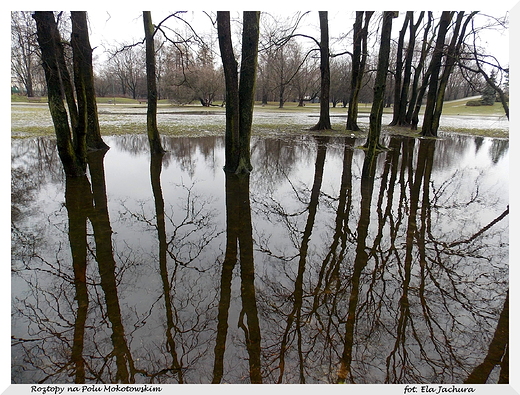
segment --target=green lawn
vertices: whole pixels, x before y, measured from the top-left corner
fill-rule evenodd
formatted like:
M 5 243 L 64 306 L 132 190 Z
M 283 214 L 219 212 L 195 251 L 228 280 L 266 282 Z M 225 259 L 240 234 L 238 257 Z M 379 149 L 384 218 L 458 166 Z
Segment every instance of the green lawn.
M 445 115 L 460 115 L 483 116 L 505 116 L 505 113 L 502 104 L 496 101 L 493 106 L 466 106 L 466 102 L 471 99 L 466 99 L 444 102 L 442 114 Z

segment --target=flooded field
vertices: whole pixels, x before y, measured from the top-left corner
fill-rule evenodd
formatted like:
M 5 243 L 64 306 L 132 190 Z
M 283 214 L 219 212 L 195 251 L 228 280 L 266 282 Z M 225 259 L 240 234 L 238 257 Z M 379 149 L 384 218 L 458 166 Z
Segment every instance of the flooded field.
M 163 137 L 163 146 L 169 151 L 162 157 L 150 157 L 145 136 L 133 134 L 106 137 L 110 151 L 90 155 L 88 177 L 65 178 L 52 137 L 12 139 L 12 383 L 21 383 L 379 383 L 495 383 L 508 382 L 509 140 L 446 134 L 435 140 L 385 135 L 383 143 L 391 149 L 379 155 L 377 168 L 371 177 L 360 177 L 365 153 L 357 148 L 364 138 L 274 134 L 253 137 L 252 147 L 253 173 L 241 177 L 224 174 L 224 140 L 211 130 L 208 136 Z M 183 127 L 200 129 L 201 122 L 224 114 L 218 113 L 183 116 Z M 101 125 L 120 122 L 120 116 L 106 107 L 99 108 Z M 255 123 L 286 122 L 280 117 L 257 114 Z M 159 122 L 174 123 L 179 114 L 170 111 L 159 116 Z M 312 126 L 317 120 L 310 115 L 294 114 L 302 124 Z M 124 119 L 144 123 L 141 110 Z M 17 129 L 19 107 L 13 107 L 13 135 Z
M 208 135 L 223 134 L 225 126 L 225 108 L 213 107 L 207 110 L 189 106 L 185 108 L 163 105 L 159 107 L 157 120 L 162 134 L 179 135 Z M 319 109 L 315 107 L 307 107 L 303 110 L 279 110 L 273 107 L 267 108 L 256 106 L 253 123 L 253 133 L 262 134 L 272 134 L 272 132 L 299 132 L 303 129 L 308 129 L 316 124 L 319 116 Z M 105 105 L 98 106 L 100 124 L 102 133 L 113 134 L 144 133 L 146 129 L 146 105 Z M 12 104 L 11 109 L 11 125 L 12 135 L 17 136 L 31 135 L 44 129 L 53 134 L 51 117 L 46 103 L 39 104 Z M 441 128 L 453 133 L 458 128 L 466 131 L 477 130 L 489 130 L 492 136 L 506 137 L 509 129 L 509 122 L 505 116 L 456 116 L 442 115 L 441 120 Z M 345 129 L 346 117 L 347 110 L 342 108 L 331 109 L 331 121 L 334 129 L 341 131 Z M 368 112 L 360 112 L 358 123 L 362 129 L 368 130 Z M 390 114 L 383 114 L 383 125 L 388 125 L 392 118 Z M 370 111 L 369 107 L 362 107 L 362 111 Z

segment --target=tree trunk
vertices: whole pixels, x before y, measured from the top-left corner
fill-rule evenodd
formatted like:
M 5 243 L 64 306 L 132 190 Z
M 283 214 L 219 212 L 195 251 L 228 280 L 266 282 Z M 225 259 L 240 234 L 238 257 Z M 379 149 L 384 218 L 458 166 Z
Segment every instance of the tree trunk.
M 235 172 L 244 172 L 249 173 L 252 169 L 250 158 L 250 148 L 251 132 L 253 117 L 258 57 L 259 34 L 260 18 L 260 12 L 251 11 L 243 13 L 243 19 L 244 23 L 242 37 L 242 50 L 239 87 L 239 99 L 240 113 L 239 118 L 240 140 L 240 158 L 238 166 Z
M 238 167 L 239 145 L 239 110 L 238 87 L 238 65 L 234 55 L 231 35 L 230 16 L 228 11 L 217 12 L 217 24 L 219 44 L 224 71 L 226 91 L 226 119 L 225 142 L 225 171 L 233 172 Z
M 250 141 L 254 102 L 254 94 L 256 79 L 259 31 L 259 21 L 260 13 L 255 11 L 243 12 L 244 24 L 242 38 L 242 55 L 240 79 L 240 86 L 239 88 L 238 66 L 234 55 L 231 37 L 230 14 L 226 11 L 217 12 L 217 25 L 220 51 L 224 70 L 226 89 L 226 121 L 225 144 L 226 159 L 224 168 L 226 172 L 237 173 L 249 173 L 252 169 L 250 161 Z
M 424 16 L 424 11 L 421 12 L 418 20 L 414 25 L 413 20 L 413 11 L 409 11 L 410 15 L 410 25 L 409 32 L 410 32 L 408 45 L 403 72 L 403 79 L 400 97 L 399 100 L 400 104 L 397 119 L 397 125 L 410 125 L 406 118 L 412 69 L 412 63 L 415 47 L 416 33 Z
M 403 104 L 400 99 L 401 99 L 401 93 L 403 77 L 403 55 L 404 39 L 409 22 L 411 26 L 412 22 L 410 20 L 413 11 L 408 11 L 406 15 L 402 28 L 399 34 L 397 51 L 396 58 L 396 68 L 394 78 L 394 88 L 393 111 L 393 118 L 390 124 L 392 126 L 398 124 L 398 119 L 401 107 Z
M 99 124 L 95 90 L 94 85 L 94 76 L 92 64 L 92 49 L 90 45 L 88 32 L 87 15 L 85 11 L 71 11 L 72 33 L 71 41 L 72 43 L 75 68 L 79 74 L 75 79 L 76 94 L 78 101 L 78 116 L 87 118 L 78 122 L 84 123 L 86 128 L 86 145 L 89 150 L 103 149 L 109 149 L 108 145 L 102 140 Z M 83 108 L 80 116 L 80 91 L 82 98 L 81 100 Z
M 464 11 L 459 11 L 457 17 L 454 27 L 451 40 L 446 52 L 446 58 L 444 68 L 441 76 L 437 82 L 437 86 L 432 85 L 432 79 L 430 82 L 430 87 L 421 134 L 424 136 L 437 136 L 438 129 L 443 106 L 444 98 L 445 93 L 449 78 L 459 54 L 464 38 L 466 29 L 468 24 L 477 12 L 473 12 L 467 16 L 464 25 L 462 22 L 464 18 Z M 437 62 L 433 66 L 437 68 Z M 438 71 L 434 70 L 438 74 Z
M 62 81 L 60 77 L 60 68 L 58 64 L 58 60 L 60 53 L 58 46 L 60 42 L 60 38 L 56 22 L 52 11 L 37 11 L 33 14 L 37 27 L 37 37 L 41 52 L 42 61 L 42 65 L 44 69 L 48 92 L 48 103 L 56 134 L 58 152 L 66 174 L 69 176 L 82 176 L 85 172 L 85 165 L 77 159 L 71 136 L 71 131 L 68 120 L 68 116 L 64 104 L 61 91 Z
M 79 160 L 84 163 L 86 162 L 87 144 L 86 140 L 88 115 L 87 114 L 87 100 L 86 85 L 84 69 L 86 60 L 82 48 L 82 42 L 84 33 L 81 29 L 86 28 L 86 16 L 83 20 L 81 12 L 71 12 L 72 31 L 71 36 L 71 44 L 73 52 L 74 85 L 76 94 L 77 106 L 77 122 L 73 130 L 74 139 L 73 140 L 74 148 Z M 68 106 L 76 109 L 76 104 L 70 102 Z
M 354 32 L 353 49 L 352 66 L 351 89 L 348 107 L 346 130 L 356 131 L 361 130 L 357 124 L 358 106 L 358 99 L 362 84 L 367 55 L 367 44 L 368 26 L 370 19 L 374 12 L 372 11 L 358 11 L 356 14 L 356 20 L 354 24 Z M 365 14 L 365 23 L 363 28 L 363 14 Z
M 421 133 L 424 136 L 437 136 L 437 130 L 432 129 L 433 123 L 433 116 L 435 108 L 436 99 L 438 94 L 439 76 L 442 65 L 442 60 L 446 35 L 454 12 L 447 11 L 443 11 L 439 22 L 438 33 L 436 44 L 432 57 L 430 65 L 431 73 L 428 88 L 427 100 L 423 122 L 423 127 Z
M 426 26 L 424 32 L 423 40 L 421 50 L 421 55 L 418 63 L 415 69 L 414 78 L 411 91 L 410 100 L 408 105 L 408 109 L 406 115 L 406 123 L 412 125 L 412 130 L 416 130 L 416 127 L 418 123 L 418 112 L 421 105 L 422 95 L 420 99 L 418 98 L 419 92 L 419 82 L 424 65 L 426 57 L 428 50 L 428 34 L 432 24 L 433 16 L 431 11 L 428 11 L 428 21 Z M 417 107 L 417 114 L 414 113 Z
M 477 13 L 478 12 L 473 12 L 467 16 L 463 25 L 462 23 L 464 16 L 464 11 L 459 11 L 453 35 L 447 53 L 446 63 L 441 77 L 432 120 L 432 130 L 434 135 L 436 135 L 439 127 L 442 110 L 443 107 L 444 97 L 449 78 L 460 53 L 460 49 L 465 37 L 465 32 L 468 24 Z
M 384 103 L 387 74 L 388 71 L 391 42 L 392 21 L 395 16 L 395 12 L 391 11 L 384 11 L 378 62 L 374 88 L 374 97 L 370 115 L 370 126 L 367 140 L 364 146 L 367 150 L 366 155 L 369 159 L 365 161 L 369 167 L 364 166 L 363 173 L 369 174 L 375 164 L 376 151 L 381 148 L 379 141 L 381 130 L 382 118 Z
M 310 130 L 324 130 L 331 129 L 329 102 L 330 92 L 330 76 L 329 43 L 328 12 L 326 11 L 319 11 L 320 29 L 321 34 L 320 45 L 320 64 L 321 80 L 320 103 L 320 117 L 318 123 Z
M 156 64 L 154 42 L 154 27 L 152 23 L 151 12 L 149 11 L 143 11 L 143 18 L 145 35 L 146 51 L 146 69 L 147 91 L 147 132 L 150 150 L 153 154 L 159 154 L 164 152 L 162 146 L 157 124 L 157 95 L 156 72 Z

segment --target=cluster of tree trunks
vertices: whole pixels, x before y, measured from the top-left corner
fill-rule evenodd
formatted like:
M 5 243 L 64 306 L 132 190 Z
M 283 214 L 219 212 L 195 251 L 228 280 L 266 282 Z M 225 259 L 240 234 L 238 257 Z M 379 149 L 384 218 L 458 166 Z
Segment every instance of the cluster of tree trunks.
M 437 41 L 432 60 L 432 71 L 430 77 L 429 89 L 427 99 L 421 134 L 424 136 L 437 136 L 438 129 L 442 110 L 445 92 L 449 77 L 460 54 L 460 50 L 465 37 L 465 32 L 468 24 L 477 12 L 473 12 L 465 17 L 464 11 L 459 11 L 454 26 L 450 43 L 447 49 L 443 50 L 445 45 L 444 41 L 451 21 L 455 13 L 446 11 L 442 13 Z M 444 67 L 441 74 L 442 59 L 444 56 Z
M 92 50 L 89 42 L 86 12 L 71 12 L 72 29 L 71 42 L 73 54 L 74 84 L 71 78 L 66 65 L 63 45 L 58 28 L 57 22 L 52 11 L 37 11 L 33 14 L 37 28 L 37 37 L 41 52 L 42 64 L 45 74 L 48 92 L 48 102 L 56 133 L 58 152 L 67 176 L 80 176 L 84 174 L 87 166 L 86 155 L 88 150 L 107 149 L 108 147 L 101 138 L 95 100 L 92 65 Z M 63 100 L 63 93 L 66 100 L 70 121 Z
M 425 26 L 419 61 L 415 67 L 413 82 L 411 81 L 413 52 L 415 45 L 416 34 L 424 16 L 424 12 L 419 13 L 418 21 L 414 24 L 414 13 L 409 11 L 406 15 L 398 40 L 394 78 L 395 89 L 394 96 L 393 118 L 390 125 L 411 126 L 412 130 L 418 130 L 419 114 L 424 96 L 426 95 L 426 102 L 421 133 L 424 136 L 437 136 L 440 118 L 449 78 L 455 67 L 459 62 L 462 46 L 466 37 L 466 28 L 477 12 L 467 14 L 463 11 L 456 12 L 450 11 L 443 11 L 436 28 L 435 46 L 428 37 L 432 26 L 433 18 L 432 12 L 428 12 L 428 20 Z M 405 37 L 407 28 L 409 32 L 409 39 L 405 55 L 403 59 Z M 432 46 L 431 58 L 427 69 L 423 72 L 428 55 Z M 446 42 L 451 35 L 450 42 Z
M 383 22 L 381 31 L 379 55 L 374 90 L 374 97 L 369 120 L 369 131 L 367 140 L 364 146 L 367 151 L 363 171 L 363 175 L 370 174 L 375 167 L 375 159 L 377 155 L 377 151 L 383 148 L 379 142 L 381 131 L 387 75 L 389 63 L 389 58 L 391 46 L 391 35 L 393 18 L 398 17 L 394 11 L 385 11 L 383 14 Z

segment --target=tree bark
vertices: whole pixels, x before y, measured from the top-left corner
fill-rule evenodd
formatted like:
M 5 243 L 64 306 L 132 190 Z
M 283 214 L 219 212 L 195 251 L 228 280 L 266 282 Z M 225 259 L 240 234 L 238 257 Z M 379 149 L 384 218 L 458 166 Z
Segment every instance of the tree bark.
M 328 16 L 328 11 L 319 11 L 320 29 L 321 36 L 320 41 L 320 64 L 321 80 L 320 103 L 320 117 L 318 123 L 310 130 L 324 130 L 331 129 L 329 102 L 330 92 L 330 78 L 329 39 Z
M 153 25 L 150 11 L 143 11 L 143 18 L 145 35 L 146 55 L 146 69 L 147 91 L 147 132 L 150 149 L 153 154 L 159 154 L 164 152 L 162 146 L 157 124 L 157 95 L 156 72 L 155 47 L 154 44 L 154 27 Z
M 447 11 L 443 11 L 441 17 L 438 28 L 438 34 L 435 48 L 431 59 L 430 68 L 431 72 L 428 87 L 427 101 L 425 111 L 421 135 L 426 136 L 437 136 L 436 130 L 432 130 L 433 120 L 433 114 L 435 109 L 435 105 L 438 92 L 439 76 L 442 65 L 442 59 L 444 51 L 445 40 L 449 25 L 453 16 L 454 12 Z
M 37 27 L 37 37 L 41 52 L 42 61 L 42 65 L 44 69 L 48 92 L 48 103 L 56 134 L 58 153 L 64 168 L 65 173 L 69 176 L 80 176 L 85 174 L 85 164 L 78 160 L 71 137 L 71 130 L 69 125 L 67 112 L 64 105 L 61 90 L 62 82 L 58 60 L 62 52 L 59 51 L 60 39 L 57 24 L 52 11 L 37 11 L 33 14 Z
M 85 125 L 86 129 L 86 145 L 88 150 L 105 149 L 109 149 L 108 145 L 102 140 L 99 124 L 95 90 L 94 85 L 94 76 L 92 64 L 92 49 L 90 45 L 88 32 L 87 15 L 86 11 L 71 11 L 72 31 L 71 42 L 73 47 L 74 69 L 78 71 L 78 76 L 75 75 L 75 86 L 78 103 L 78 115 L 82 118 L 79 122 Z M 79 110 L 81 102 L 83 109 Z
M 384 103 L 387 74 L 388 71 L 391 42 L 392 21 L 395 16 L 395 11 L 384 11 L 378 62 L 374 88 L 374 97 L 370 115 L 370 126 L 367 140 L 364 146 L 367 149 L 365 162 L 368 166 L 364 166 L 363 173 L 370 173 L 371 169 L 375 165 L 376 151 L 381 148 L 379 141 L 381 130 L 382 118 Z
M 219 11 L 217 15 L 217 25 L 220 51 L 224 70 L 226 89 L 226 121 L 225 144 L 226 159 L 224 168 L 226 172 L 237 173 L 249 173 L 252 169 L 250 158 L 250 141 L 254 102 L 254 95 L 256 80 L 259 33 L 259 23 L 260 13 L 256 11 L 247 11 L 243 13 L 244 25 L 242 35 L 242 55 L 240 81 L 238 75 L 238 65 L 234 55 L 231 35 L 230 16 L 228 11 Z

